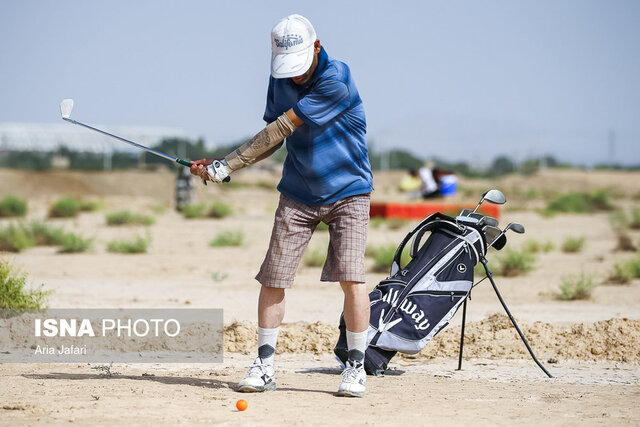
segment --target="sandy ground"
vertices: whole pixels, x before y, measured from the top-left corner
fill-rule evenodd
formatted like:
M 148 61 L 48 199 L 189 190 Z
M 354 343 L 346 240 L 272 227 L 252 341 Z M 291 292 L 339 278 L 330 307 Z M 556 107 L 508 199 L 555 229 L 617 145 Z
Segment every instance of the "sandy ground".
M 526 235 L 511 235 L 509 245 L 516 248 L 529 239 L 552 242 L 556 249 L 538 256 L 535 270 L 523 276 L 496 279 L 501 292 L 531 341 L 532 346 L 556 378 L 548 380 L 529 358 L 514 332 L 496 333 L 495 325 L 505 323 L 492 316 L 503 311 L 488 282 L 475 287 L 466 315 L 471 323 L 463 370 L 457 371 L 456 347 L 461 315 L 415 359 L 396 358 L 388 375 L 370 379 L 365 399 L 340 399 L 333 395 L 339 383 L 339 371 L 326 346 L 296 354 L 287 351 L 277 356 L 278 391 L 261 395 L 240 395 L 232 390 L 243 376 L 256 346 L 250 338 L 226 352 L 223 365 L 113 365 L 122 374 L 102 379 L 87 365 L 25 364 L 0 364 L 0 423 L 8 425 L 63 423 L 117 424 L 127 419 L 137 424 L 216 423 L 239 424 L 329 424 L 337 418 L 348 425 L 393 423 L 480 424 L 639 424 L 640 364 L 640 280 L 621 286 L 601 284 L 589 300 L 564 302 L 553 297 L 563 276 L 587 272 L 602 282 L 616 262 L 636 255 L 614 251 L 617 242 L 606 213 L 544 217 L 534 211 L 545 203 L 527 192 L 530 188 L 540 192 L 609 189 L 613 201 L 626 208 L 639 206 L 640 174 L 603 172 L 547 171 L 533 178 L 508 177 L 499 181 L 461 180 L 461 193 L 452 201 L 473 203 L 483 191 L 494 186 L 503 190 L 509 200 L 500 218 L 502 225 L 514 220 L 527 226 Z M 50 221 L 95 239 L 90 253 L 65 255 L 48 246 L 3 256 L 27 273 L 34 285 L 42 283 L 54 291 L 49 306 L 57 308 L 155 308 L 183 307 L 224 308 L 225 325 L 237 322 L 255 328 L 258 285 L 253 278 L 266 251 L 278 195 L 275 191 L 250 184 L 257 182 L 277 183 L 277 172 L 246 171 L 235 179 L 245 186 L 197 188 L 199 199 L 208 202 L 218 200 L 233 204 L 236 214 L 223 220 L 204 219 L 186 220 L 171 209 L 174 181 L 170 172 L 62 173 L 39 174 L 0 170 L 0 195 L 17 194 L 29 200 L 29 219 L 45 219 L 48 205 L 63 194 L 103 201 L 105 209 L 71 219 Z M 301 266 L 294 289 L 288 292 L 285 322 L 292 326 L 319 321 L 327 331 L 326 342 L 332 341 L 343 301 L 337 284 L 319 283 L 320 269 Z M 153 238 L 148 255 L 119 255 L 106 252 L 106 242 L 114 238 L 140 234 Z M 157 223 L 150 227 L 110 227 L 105 224 L 104 213 L 124 209 L 154 215 Z M 398 174 L 376 175 L 374 200 L 403 200 L 394 187 Z M 397 244 L 414 224 L 410 223 L 394 231 L 385 226 L 370 230 L 370 244 Z M 224 230 L 243 230 L 246 240 L 241 248 L 212 248 L 207 243 Z M 579 254 L 566 254 L 558 249 L 567 237 L 584 237 L 587 243 Z M 328 233 L 316 232 L 309 247 L 326 247 Z M 387 275 L 383 273 L 369 273 L 367 283 L 370 289 Z M 240 397 L 249 400 L 249 410 L 239 413 L 233 405 Z M 297 336 L 294 332 L 286 349 L 295 348 Z M 640 232 L 631 232 L 632 241 L 640 244 Z M 154 213 L 161 205 L 168 208 L 165 213 Z

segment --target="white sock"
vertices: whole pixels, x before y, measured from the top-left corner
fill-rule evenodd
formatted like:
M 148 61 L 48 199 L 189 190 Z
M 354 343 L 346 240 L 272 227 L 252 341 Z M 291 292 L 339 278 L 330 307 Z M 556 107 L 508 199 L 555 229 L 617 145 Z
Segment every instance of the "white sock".
M 352 332 L 348 330 L 346 331 L 348 354 L 348 359 L 353 360 L 363 363 L 365 355 L 367 344 L 367 340 L 368 330 L 360 332 Z
M 261 359 L 263 364 L 272 365 L 274 360 L 275 351 L 279 329 L 279 327 L 275 328 L 264 328 L 258 327 L 258 354 Z

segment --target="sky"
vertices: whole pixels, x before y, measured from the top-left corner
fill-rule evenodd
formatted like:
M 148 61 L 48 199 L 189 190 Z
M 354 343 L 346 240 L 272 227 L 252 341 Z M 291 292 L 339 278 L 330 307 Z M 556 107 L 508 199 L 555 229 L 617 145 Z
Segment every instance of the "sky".
M 421 156 L 483 163 L 503 153 L 519 162 L 532 156 L 553 155 L 560 160 L 589 165 L 612 161 L 623 165 L 640 164 L 640 1 L 609 0 L 347 1 L 326 0 L 313 2 L 116 0 L 104 1 L 69 1 L 3 0 L 0 6 L 0 122 L 60 123 L 58 104 L 64 98 L 75 99 L 74 119 L 104 126 L 156 126 L 183 129 L 187 134 L 203 138 L 211 145 L 226 145 L 249 137 L 261 130 L 269 72 L 271 27 L 281 18 L 295 12 L 310 18 L 327 53 L 349 65 L 364 103 L 368 126 L 368 143 L 376 150 L 402 148 Z

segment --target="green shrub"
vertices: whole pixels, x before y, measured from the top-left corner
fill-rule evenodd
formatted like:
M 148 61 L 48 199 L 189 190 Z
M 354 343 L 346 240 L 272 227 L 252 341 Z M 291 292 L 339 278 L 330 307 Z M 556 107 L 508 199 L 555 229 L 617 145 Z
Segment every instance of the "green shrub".
M 148 251 L 148 247 L 150 243 L 150 237 L 137 236 L 137 237 L 131 240 L 127 239 L 121 239 L 113 240 L 109 242 L 107 248 L 109 252 L 116 253 L 132 254 L 145 253 Z
M 150 216 L 135 213 L 125 210 L 122 211 L 114 212 L 106 215 L 106 221 L 108 225 L 142 225 L 149 226 L 154 224 L 155 220 Z
M 27 211 L 27 202 L 17 197 L 9 195 L 3 198 L 0 202 L 0 217 L 22 217 L 26 215 Z
M 549 240 L 542 242 L 534 239 L 530 239 L 525 242 L 522 247 L 523 250 L 533 253 L 538 253 L 542 252 L 546 253 L 551 251 L 555 249 L 554 243 Z
M 101 202 L 95 201 L 77 200 L 78 206 L 80 211 L 85 212 L 92 212 L 97 211 L 101 209 L 103 205 Z
M 64 253 L 79 253 L 87 251 L 90 247 L 92 243 L 92 239 L 83 237 L 79 235 L 72 233 L 65 233 L 62 237 L 60 244 L 61 248 L 59 252 Z
M 52 291 L 43 291 L 43 285 L 35 289 L 27 289 L 27 276 L 14 270 L 7 261 L 0 259 L 0 309 L 24 309 L 29 310 L 46 308 L 46 300 Z
M 374 263 L 372 269 L 373 272 L 378 272 L 380 273 L 389 271 L 393 262 L 397 247 L 396 245 L 392 244 L 388 245 L 376 247 L 374 246 L 368 246 L 365 255 L 374 258 Z M 401 268 L 405 267 L 411 260 L 409 245 L 406 245 L 400 257 Z
M 635 258 L 637 259 L 633 259 L 619 262 L 615 264 L 613 269 L 608 278 L 608 282 L 618 284 L 625 284 L 629 283 L 633 279 L 640 278 L 640 257 Z
M 34 240 L 36 246 L 52 246 L 61 245 L 65 234 L 64 230 L 60 227 L 54 227 L 41 221 L 33 221 L 27 226 L 24 227 Z
M 585 241 L 585 237 L 568 237 L 564 242 L 562 246 L 562 251 L 566 253 L 576 253 L 581 251 L 584 245 Z
M 576 300 L 589 299 L 593 290 L 597 285 L 591 275 L 588 275 L 583 272 L 579 275 L 568 276 L 563 278 L 559 286 L 560 292 L 556 294 L 556 297 L 561 300 Z
M 49 217 L 54 218 L 63 218 L 76 217 L 80 211 L 80 203 L 76 199 L 70 198 L 63 198 L 54 203 L 50 208 L 49 213 Z
M 518 251 L 513 249 L 507 248 L 503 254 L 497 258 L 498 264 L 496 268 L 494 269 L 496 274 L 499 275 L 510 277 L 521 275 L 533 269 L 535 264 L 536 258 L 534 254 L 525 250 Z
M 21 224 L 10 224 L 0 229 L 0 251 L 18 252 L 32 247 L 36 245 L 36 242 L 33 236 L 25 226 Z
M 221 202 L 215 202 L 211 207 L 208 212 L 208 216 L 214 218 L 224 218 L 231 215 L 234 212 L 231 206 L 225 203 Z
M 587 193 L 575 192 L 562 195 L 549 203 L 547 207 L 547 211 L 554 212 L 583 213 L 613 209 L 613 207 L 609 201 L 607 192 L 604 189 L 593 193 Z
M 227 231 L 220 233 L 210 242 L 210 246 L 215 247 L 240 246 L 243 244 L 244 238 L 244 233 L 240 230 L 236 231 Z
M 327 248 L 307 248 L 303 257 L 303 262 L 305 266 L 310 267 L 319 267 L 323 266 L 326 260 L 327 252 Z
M 186 205 L 181 208 L 181 212 L 186 219 L 191 219 L 204 217 L 206 210 L 206 205 L 202 203 Z

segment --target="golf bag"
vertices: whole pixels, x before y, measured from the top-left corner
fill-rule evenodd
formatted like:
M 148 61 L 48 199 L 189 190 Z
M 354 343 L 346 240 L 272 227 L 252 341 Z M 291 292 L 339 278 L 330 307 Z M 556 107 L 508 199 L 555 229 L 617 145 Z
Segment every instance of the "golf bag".
M 390 360 L 399 352 L 410 354 L 418 353 L 437 333 L 443 329 L 469 295 L 473 284 L 474 267 L 485 254 L 487 247 L 485 236 L 481 229 L 473 225 L 461 225 L 453 218 L 437 213 L 426 218 L 407 235 L 396 250 L 389 277 L 378 284 L 369 295 L 371 311 L 367 338 L 368 346 L 365 353 L 365 371 L 372 376 L 384 373 Z M 340 318 L 340 337 L 333 352 L 345 364 L 347 357 L 346 329 L 343 316 Z M 404 249 L 413 237 L 410 248 L 411 261 L 401 269 L 400 259 Z M 422 243 L 426 232 L 430 232 L 429 237 Z

